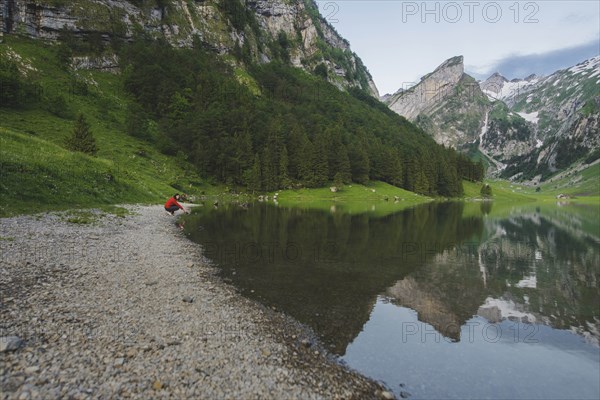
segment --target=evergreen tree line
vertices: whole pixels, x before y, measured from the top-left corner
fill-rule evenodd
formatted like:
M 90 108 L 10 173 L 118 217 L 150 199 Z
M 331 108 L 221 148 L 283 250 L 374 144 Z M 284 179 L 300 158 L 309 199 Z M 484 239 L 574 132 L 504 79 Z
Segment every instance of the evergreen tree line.
M 221 62 L 197 41 L 192 49 L 174 49 L 165 42 L 139 38 L 124 48 L 122 54 L 125 88 L 137 101 L 130 107 L 128 133 L 154 142 L 168 155 L 182 151 L 201 173 L 224 183 L 241 186 L 256 192 L 295 187 L 321 187 L 332 183 L 366 183 L 370 180 L 380 180 L 419 193 L 429 195 L 458 196 L 463 193 L 461 179 L 480 181 L 483 177 L 483 166 L 452 150 L 436 144 L 428 135 L 360 90 L 342 92 L 320 78 L 277 62 L 250 67 L 246 85 L 239 83 L 239 72 Z

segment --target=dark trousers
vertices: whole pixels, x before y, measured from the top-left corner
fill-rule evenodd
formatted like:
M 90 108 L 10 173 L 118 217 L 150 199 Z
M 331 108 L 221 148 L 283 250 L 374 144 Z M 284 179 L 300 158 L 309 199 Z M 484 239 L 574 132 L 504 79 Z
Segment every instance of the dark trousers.
M 176 206 L 172 206 L 168 208 L 165 207 L 165 210 L 172 213 L 180 209 Z

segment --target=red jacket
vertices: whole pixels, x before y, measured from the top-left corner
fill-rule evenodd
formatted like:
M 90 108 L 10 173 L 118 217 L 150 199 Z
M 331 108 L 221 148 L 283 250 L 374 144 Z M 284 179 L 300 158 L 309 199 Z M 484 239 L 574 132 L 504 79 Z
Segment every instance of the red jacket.
M 183 209 L 183 207 L 178 203 L 174 197 L 172 197 L 166 202 L 164 207 L 167 208 L 171 208 L 169 207 L 175 206 L 180 207 L 178 208 Z

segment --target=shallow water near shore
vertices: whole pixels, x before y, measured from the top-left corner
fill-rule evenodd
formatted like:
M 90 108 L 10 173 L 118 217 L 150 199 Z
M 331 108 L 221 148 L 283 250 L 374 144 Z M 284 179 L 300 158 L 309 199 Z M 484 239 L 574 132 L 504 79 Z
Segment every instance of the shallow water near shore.
M 203 246 L 205 256 L 220 268 L 223 279 L 234 284 L 244 295 L 281 310 L 314 329 L 325 346 L 351 368 L 386 384 L 399 396 L 415 398 L 488 398 L 492 399 L 567 398 L 600 398 L 600 309 L 600 236 L 597 210 L 587 208 L 528 205 L 505 207 L 484 203 L 432 203 L 385 215 L 373 213 L 348 214 L 340 204 L 324 212 L 254 203 L 246 207 L 231 205 L 216 209 L 198 208 L 186 223 L 189 237 Z

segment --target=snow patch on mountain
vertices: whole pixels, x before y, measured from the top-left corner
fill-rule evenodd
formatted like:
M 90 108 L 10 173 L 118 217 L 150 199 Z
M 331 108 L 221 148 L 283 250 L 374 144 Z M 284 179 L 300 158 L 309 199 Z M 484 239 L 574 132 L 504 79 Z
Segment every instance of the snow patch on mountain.
M 583 62 L 576 65 L 567 71 L 577 74 L 582 74 L 590 71 L 591 70 L 595 70 L 597 74 L 600 66 L 600 56 L 596 56 Z M 594 76 L 596 75 L 591 75 Z
M 533 124 L 537 124 L 539 120 L 539 113 L 537 110 L 536 112 L 530 113 L 518 112 L 517 114 L 523 118 L 527 121 L 533 123 Z

